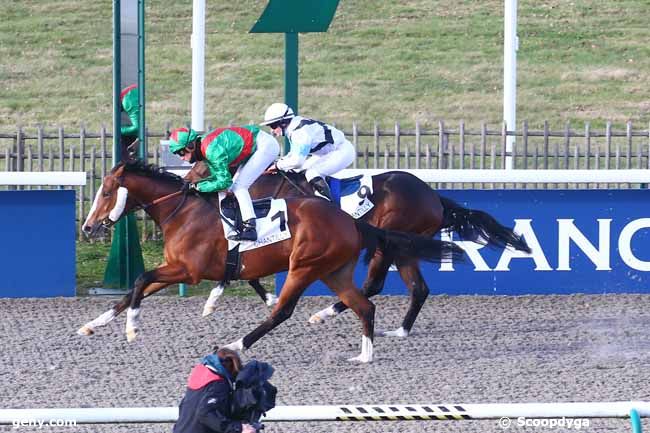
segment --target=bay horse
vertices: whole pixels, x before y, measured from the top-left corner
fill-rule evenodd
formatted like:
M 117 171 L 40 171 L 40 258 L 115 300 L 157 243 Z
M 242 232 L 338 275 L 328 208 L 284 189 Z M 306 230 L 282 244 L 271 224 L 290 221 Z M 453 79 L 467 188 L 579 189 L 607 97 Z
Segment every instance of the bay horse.
M 360 219 L 381 229 L 413 233 L 431 237 L 444 229 L 458 233 L 461 240 L 477 242 L 496 248 L 511 248 L 530 253 L 530 249 L 525 240 L 484 211 L 464 208 L 453 201 L 440 195 L 421 179 L 407 172 L 399 171 L 389 171 L 372 177 L 373 192 L 367 197 L 376 205 Z M 404 337 L 408 336 L 419 313 L 429 294 L 429 289 L 421 274 L 417 257 L 402 257 L 398 261 L 391 250 L 378 248 L 370 261 L 366 278 L 362 287 L 363 294 L 368 298 L 381 292 L 390 266 L 394 262 L 410 294 L 409 306 L 400 328 L 392 331 L 377 331 L 375 335 Z M 252 198 L 313 196 L 314 192 L 302 173 L 287 172 L 261 175 L 249 190 Z M 349 308 L 341 301 L 312 315 L 308 322 L 318 323 L 338 314 Z M 195 182 L 210 174 L 206 166 L 201 162 L 195 164 L 185 178 L 190 181 Z M 258 280 L 251 280 L 250 284 L 264 301 L 268 295 Z M 209 311 L 207 302 L 204 314 L 214 311 L 214 305 Z M 217 292 L 223 291 L 221 287 L 216 287 Z
M 319 198 L 288 198 L 285 220 L 292 236 L 288 239 L 241 253 L 241 279 L 251 280 L 288 270 L 288 275 L 278 300 L 269 317 L 250 333 L 226 347 L 236 350 L 246 349 L 292 315 L 299 298 L 309 284 L 319 279 L 326 283 L 359 317 L 363 330 L 361 354 L 351 361 L 369 362 L 373 359 L 374 305 L 359 292 L 353 281 L 353 271 L 361 250 L 365 248 L 372 254 L 377 247 L 393 251 L 397 258 L 416 257 L 433 262 L 462 256 L 463 250 L 452 243 L 409 234 L 378 229 L 364 222 L 356 221 L 333 204 Z M 155 269 L 145 272 L 137 278 L 132 289 L 108 311 L 79 329 L 80 334 L 91 335 L 98 326 L 105 325 L 127 308 L 126 334 L 129 341 L 135 340 L 140 327 L 139 318 L 142 299 L 169 285 L 178 283 L 197 284 L 203 279 L 221 281 L 225 276 L 227 244 L 218 210 L 210 203 L 194 193 L 181 192 L 183 180 L 175 175 L 137 161 L 118 163 L 104 179 L 82 228 L 87 235 L 94 235 L 103 227 L 110 227 L 122 216 L 134 209 L 143 208 L 162 230 L 164 238 L 164 263 Z

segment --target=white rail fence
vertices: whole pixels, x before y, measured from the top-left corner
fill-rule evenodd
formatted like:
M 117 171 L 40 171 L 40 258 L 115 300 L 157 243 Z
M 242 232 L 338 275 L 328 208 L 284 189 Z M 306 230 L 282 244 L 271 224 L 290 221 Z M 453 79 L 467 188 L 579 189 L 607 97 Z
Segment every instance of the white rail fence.
M 485 404 L 437 404 L 389 405 L 385 404 L 373 405 L 314 405 L 280 406 L 273 409 L 261 420 L 265 422 L 318 421 L 388 421 L 429 420 L 433 421 L 507 418 L 513 421 L 521 417 L 529 419 L 572 419 L 650 417 L 650 402 L 630 401 L 628 402 L 587 402 L 553 403 Z M 77 424 L 122 423 L 174 423 L 178 418 L 178 407 L 128 407 L 126 408 L 74 408 L 40 409 L 0 409 L 0 425 L 8 425 L 27 420 L 38 421 L 60 420 L 73 421 Z
M 644 169 L 601 170 L 581 169 L 551 169 L 539 170 L 517 169 L 508 170 L 502 169 L 396 169 L 414 174 L 425 182 L 434 184 L 439 188 L 458 188 L 503 189 L 522 188 L 570 188 L 645 188 L 650 182 L 650 170 Z M 79 231 L 80 239 L 84 239 L 81 232 L 81 224 L 90 206 L 86 203 L 88 196 L 94 197 L 97 186 L 92 180 L 95 175 L 84 172 L 50 171 L 52 172 L 27 171 L 25 172 L 0 172 L 0 187 L 4 185 L 9 188 L 60 188 L 64 185 L 77 189 Z M 368 174 L 372 175 L 388 171 L 385 169 L 346 169 L 336 174 L 335 177 L 348 177 L 360 174 Z M 157 239 L 161 236 L 152 222 L 142 217 L 143 221 L 142 237 Z M 170 170 L 175 173 L 183 176 L 188 170 Z

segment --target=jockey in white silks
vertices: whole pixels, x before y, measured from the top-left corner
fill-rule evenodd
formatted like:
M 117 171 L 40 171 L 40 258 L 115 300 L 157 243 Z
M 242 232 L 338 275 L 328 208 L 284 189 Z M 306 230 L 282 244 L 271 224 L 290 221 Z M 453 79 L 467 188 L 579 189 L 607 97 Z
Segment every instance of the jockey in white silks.
M 265 112 L 264 121 L 260 124 L 269 126 L 275 136 L 286 136 L 290 143 L 290 152 L 276 162 L 275 166 L 278 170 L 287 171 L 305 172 L 305 177 L 317 194 L 331 201 L 332 196 L 325 177 L 333 174 L 345 168 L 351 164 L 356 156 L 356 152 L 352 143 L 345 138 L 343 132 L 328 124 L 315 120 L 295 115 L 290 107 L 282 103 L 273 103 Z

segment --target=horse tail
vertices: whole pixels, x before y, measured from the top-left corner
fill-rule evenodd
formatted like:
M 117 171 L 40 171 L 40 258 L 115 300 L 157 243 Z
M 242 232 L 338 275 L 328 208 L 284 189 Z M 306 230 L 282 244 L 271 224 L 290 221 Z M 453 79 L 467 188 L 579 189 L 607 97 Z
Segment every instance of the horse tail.
M 442 228 L 448 229 L 457 233 L 462 240 L 470 241 L 488 245 L 494 247 L 502 248 L 509 247 L 529 253 L 532 251 L 522 236 L 517 234 L 512 230 L 502 225 L 493 217 L 484 211 L 469 209 L 463 207 L 448 198 L 440 197 L 441 202 L 444 207 Z
M 418 258 L 429 262 L 438 263 L 445 261 L 462 261 L 464 258 L 465 251 L 461 248 L 452 242 L 442 241 L 419 235 L 397 231 L 385 230 L 378 228 L 360 220 L 354 220 L 362 238 L 363 246 L 366 250 L 364 260 L 367 265 L 374 255 L 377 249 L 384 251 L 390 251 L 396 258 L 396 262 L 399 262 L 401 258 Z

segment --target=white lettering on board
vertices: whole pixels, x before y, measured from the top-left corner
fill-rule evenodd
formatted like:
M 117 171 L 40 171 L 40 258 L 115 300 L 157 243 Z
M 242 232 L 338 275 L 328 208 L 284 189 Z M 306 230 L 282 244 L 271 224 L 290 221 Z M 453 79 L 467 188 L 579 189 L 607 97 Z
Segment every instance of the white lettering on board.
M 650 228 L 650 218 L 642 218 L 630 222 L 621 231 L 618 241 L 618 247 L 619 253 L 623 262 L 633 269 L 641 271 L 650 271 L 650 262 L 638 259 L 633 253 L 631 249 L 631 240 L 633 235 L 641 228 Z
M 593 245 L 575 225 L 573 219 L 557 219 L 558 225 L 558 266 L 557 270 L 564 271 L 571 271 L 571 266 L 570 262 L 571 240 L 596 266 L 596 270 L 611 270 L 610 261 L 610 228 L 612 219 L 598 219 L 599 228 L 598 243 L 598 249 Z

